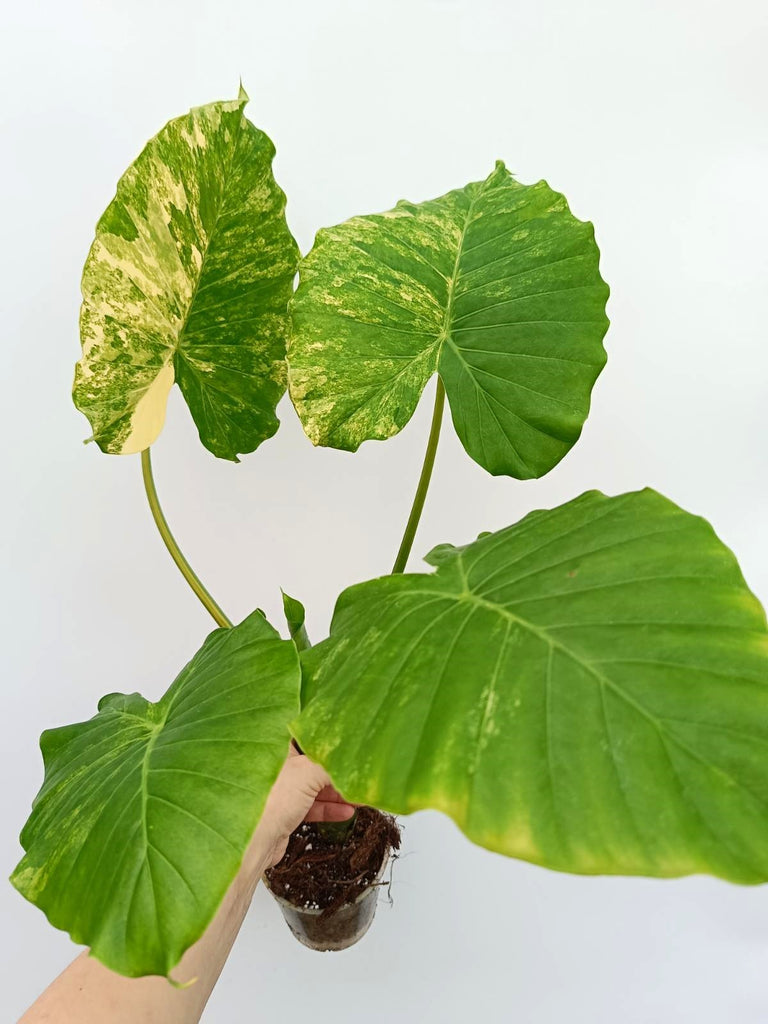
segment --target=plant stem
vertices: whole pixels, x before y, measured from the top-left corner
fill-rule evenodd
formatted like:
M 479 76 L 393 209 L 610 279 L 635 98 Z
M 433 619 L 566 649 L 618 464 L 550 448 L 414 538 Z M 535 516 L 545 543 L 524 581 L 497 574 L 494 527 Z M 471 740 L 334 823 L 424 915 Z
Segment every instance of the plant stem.
M 302 603 L 281 590 L 283 597 L 283 603 L 284 613 L 291 637 L 299 651 L 307 650 L 312 646 L 308 636 L 305 624 L 305 609 Z
M 305 626 L 303 623 L 295 631 L 291 630 L 291 638 L 299 651 L 308 650 L 312 645 Z
M 353 827 L 357 819 L 358 809 L 356 808 L 352 816 L 342 821 L 334 822 L 318 822 L 318 833 L 328 841 L 337 845 L 342 846 Z
M 232 627 L 232 623 L 209 593 L 193 570 L 180 549 L 171 532 L 160 505 L 156 490 L 151 466 L 150 449 L 146 448 L 141 454 L 142 474 L 146 493 L 153 518 L 168 551 L 190 587 L 219 626 L 224 627 Z
M 391 574 L 398 574 L 404 572 L 422 513 L 433 469 L 443 415 L 445 396 L 445 389 L 441 379 L 438 375 L 433 416 L 422 469 L 412 507 L 405 529 L 399 550 Z

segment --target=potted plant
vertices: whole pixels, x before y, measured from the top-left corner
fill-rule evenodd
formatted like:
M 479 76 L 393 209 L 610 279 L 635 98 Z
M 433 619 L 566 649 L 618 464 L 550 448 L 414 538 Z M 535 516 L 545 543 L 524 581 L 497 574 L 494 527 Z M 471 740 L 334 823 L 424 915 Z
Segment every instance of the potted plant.
M 272 177 L 273 144 L 244 117 L 245 97 L 210 105 L 168 123 L 130 166 L 99 223 L 83 276 L 82 349 L 73 394 L 103 452 L 140 455 L 149 503 L 166 546 L 218 625 L 157 704 L 136 695 L 108 694 L 91 720 L 42 734 L 45 779 L 21 838 L 25 853 L 13 876 L 15 887 L 107 966 L 126 975 L 168 974 L 203 932 L 232 881 L 291 738 L 324 767 L 348 800 L 397 815 L 431 807 L 446 812 L 477 845 L 564 872 L 672 877 L 704 872 L 741 884 L 768 880 L 768 634 L 764 612 L 746 585 L 735 559 L 706 523 L 652 490 L 610 497 L 593 491 L 458 547 L 441 543 L 426 557 L 433 571 L 406 573 L 448 402 L 455 431 L 470 457 L 491 473 L 526 479 L 549 473 L 576 442 L 588 412 L 591 389 L 604 364 L 607 287 L 600 276 L 594 233 L 545 182 L 521 185 L 499 163 L 487 178 L 423 203 L 399 202 L 392 210 L 322 230 L 303 261 L 284 219 L 285 197 Z M 275 434 L 275 406 L 286 387 L 311 441 L 353 451 L 365 440 L 388 438 L 403 427 L 436 374 L 434 415 L 413 506 L 391 574 L 352 586 L 339 596 L 329 638 L 310 647 L 299 601 L 284 599 L 291 639 L 283 639 L 258 610 L 234 627 L 181 554 L 159 507 L 149 452 L 163 425 L 168 392 L 178 383 L 206 449 L 233 462 Z M 322 835 L 325 859 L 349 868 L 349 836 L 368 827 L 360 816 L 347 835 Z M 364 902 L 379 873 L 370 869 L 356 897 L 319 916 L 327 926 Z M 288 851 L 294 865 L 309 852 L 306 834 Z M 371 898 L 355 924 L 358 932 L 370 921 Z

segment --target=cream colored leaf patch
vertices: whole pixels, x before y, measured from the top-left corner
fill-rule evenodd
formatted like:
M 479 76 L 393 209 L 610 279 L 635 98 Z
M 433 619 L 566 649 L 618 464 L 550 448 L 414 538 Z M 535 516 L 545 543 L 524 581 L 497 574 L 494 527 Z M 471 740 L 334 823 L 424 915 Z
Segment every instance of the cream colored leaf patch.
M 76 367 L 73 395 L 76 406 L 90 419 L 94 438 L 103 451 L 120 455 L 141 451 L 154 441 L 162 429 L 168 393 L 175 380 L 181 389 L 205 446 L 218 457 L 236 460 L 238 454 L 252 451 L 278 428 L 274 409 L 285 388 L 285 345 L 287 310 L 299 253 L 285 221 L 285 198 L 270 170 L 275 147 L 242 113 L 248 98 L 243 92 L 238 100 L 209 104 L 168 123 L 148 144 L 118 183 L 116 195 L 99 222 L 83 273 L 83 302 L 80 319 L 82 356 Z
M 437 371 L 443 379 L 456 431 L 470 456 L 492 473 L 535 478 L 550 470 L 576 442 L 588 412 L 591 389 L 606 359 L 601 342 L 608 326 L 604 308 L 609 291 L 598 270 L 599 255 L 592 226 L 573 217 L 564 198 L 542 181 L 530 186 L 519 184 L 500 162 L 488 178 L 419 205 L 403 201 L 386 213 L 356 218 L 318 233 L 314 247 L 300 265 L 300 284 L 291 304 L 292 326 L 288 352 L 290 393 L 306 432 L 314 443 L 354 451 L 365 439 L 384 439 L 399 431 L 412 416 L 426 382 Z

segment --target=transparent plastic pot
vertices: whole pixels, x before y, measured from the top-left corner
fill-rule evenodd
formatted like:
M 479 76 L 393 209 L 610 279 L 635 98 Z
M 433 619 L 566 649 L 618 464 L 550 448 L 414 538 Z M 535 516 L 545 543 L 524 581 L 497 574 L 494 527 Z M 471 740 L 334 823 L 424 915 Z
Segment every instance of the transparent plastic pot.
M 375 914 L 381 880 L 389 859 L 387 853 L 374 881 L 360 893 L 353 902 L 344 905 L 330 914 L 324 915 L 320 909 L 298 907 L 276 893 L 265 876 L 264 881 L 267 888 L 278 904 L 289 928 L 298 941 L 308 948 L 318 951 L 339 951 L 350 947 L 358 942 L 366 933 L 370 927 Z

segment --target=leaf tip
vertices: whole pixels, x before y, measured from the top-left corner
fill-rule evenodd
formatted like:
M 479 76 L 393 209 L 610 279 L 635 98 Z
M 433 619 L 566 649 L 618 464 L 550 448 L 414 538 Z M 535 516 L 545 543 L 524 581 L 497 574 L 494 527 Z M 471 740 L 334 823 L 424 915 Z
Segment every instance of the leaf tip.
M 509 170 L 503 160 L 497 159 L 495 163 L 494 168 L 486 180 L 486 184 L 491 183 L 500 179 L 514 179 L 514 175 Z
M 437 567 L 456 558 L 461 549 L 450 543 L 445 543 L 437 545 L 433 548 L 424 556 L 423 560 L 428 564 L 434 567 Z
M 33 903 L 40 887 L 39 882 L 40 873 L 30 866 L 26 854 L 16 866 L 9 877 L 9 881 L 15 890 L 24 898 Z
M 181 991 L 188 989 L 198 982 L 198 977 L 196 976 L 183 983 L 175 980 L 169 974 L 165 976 L 170 985 L 176 990 Z
M 249 102 L 250 98 L 243 84 L 242 78 L 239 79 L 238 98 L 238 102 L 245 104 Z
M 294 626 L 298 629 L 304 624 L 305 618 L 305 608 L 302 602 L 286 593 L 282 588 L 280 588 L 282 596 L 284 612 L 293 633 Z

